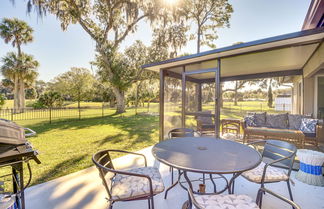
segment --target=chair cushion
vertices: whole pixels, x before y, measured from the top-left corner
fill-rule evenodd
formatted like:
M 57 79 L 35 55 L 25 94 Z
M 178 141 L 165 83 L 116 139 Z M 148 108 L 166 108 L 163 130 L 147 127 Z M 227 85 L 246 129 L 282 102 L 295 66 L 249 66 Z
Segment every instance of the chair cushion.
M 272 128 L 285 129 L 288 127 L 288 114 L 267 114 L 266 117 L 266 127 Z
M 304 133 L 316 133 L 316 127 L 318 123 L 318 119 L 303 118 L 301 123 L 300 130 Z
M 255 123 L 257 127 L 261 127 L 265 126 L 266 122 L 266 112 L 262 112 L 264 113 L 253 113 L 255 119 Z
M 284 181 L 288 179 L 289 178 L 287 174 L 282 170 L 271 166 L 268 166 L 265 177 L 265 182 L 271 182 Z M 257 167 L 253 169 L 242 173 L 242 176 L 251 181 L 254 182 L 260 183 L 262 178 L 264 168 L 265 164 L 264 162 L 260 162 L 262 163 Z
M 116 174 L 112 181 L 111 194 L 112 200 L 123 199 L 133 199 L 142 197 L 150 194 L 150 189 L 149 182 L 147 178 L 119 174 Z M 152 179 L 153 193 L 156 194 L 160 193 L 164 191 L 164 185 L 160 174 L 158 169 L 154 167 L 141 167 L 143 168 L 138 168 L 127 170 L 125 171 L 139 174 L 148 175 Z
M 195 199 L 203 209 L 259 209 L 259 208 L 256 203 L 252 200 L 252 198 L 246 195 L 237 195 L 233 194 L 229 195 L 225 195 L 221 194 L 217 195 L 200 195 L 196 194 L 194 195 Z

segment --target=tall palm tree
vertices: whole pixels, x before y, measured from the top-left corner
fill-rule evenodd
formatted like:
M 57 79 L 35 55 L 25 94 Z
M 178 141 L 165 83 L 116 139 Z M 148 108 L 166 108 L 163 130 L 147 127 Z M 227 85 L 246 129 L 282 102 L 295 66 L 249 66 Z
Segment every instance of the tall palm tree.
M 33 30 L 26 22 L 15 18 L 9 19 L 11 18 L 3 18 L 3 19 L 0 25 L 0 35 L 4 40 L 7 43 L 11 42 L 11 43 L 13 47 L 17 47 L 18 51 L 18 56 L 20 56 L 22 52 L 21 51 L 21 46 L 22 44 L 26 44 L 33 41 L 33 35 L 32 37 Z
M 1 71 L 4 77 L 13 81 L 14 82 L 15 110 L 21 112 L 25 106 L 25 85 L 31 85 L 35 81 L 38 74 L 36 70 L 39 65 L 39 63 L 34 59 L 32 55 L 24 54 L 26 53 L 21 53 L 20 57 L 13 52 L 9 52 L 6 56 L 2 58 L 2 62 Z
M 23 21 L 16 18 L 4 18 L 0 24 L 0 35 L 6 43 L 11 43 L 13 47 L 17 47 L 18 52 L 18 56 L 10 55 L 12 59 L 11 61 L 16 61 L 16 67 L 20 67 L 18 60 L 22 61 L 29 56 L 22 58 L 23 54 L 21 48 L 21 44 L 26 44 L 33 41 L 33 35 L 32 37 L 33 30 L 27 23 Z M 14 109 L 20 111 L 22 107 L 23 109 L 25 105 L 25 101 L 24 94 L 24 89 L 23 90 L 20 88 L 24 88 L 24 80 L 21 80 L 24 75 L 19 75 L 15 72 L 12 80 L 14 83 Z M 26 71 L 22 68 L 20 71 L 22 73 Z M 19 69 L 15 69 L 16 72 Z

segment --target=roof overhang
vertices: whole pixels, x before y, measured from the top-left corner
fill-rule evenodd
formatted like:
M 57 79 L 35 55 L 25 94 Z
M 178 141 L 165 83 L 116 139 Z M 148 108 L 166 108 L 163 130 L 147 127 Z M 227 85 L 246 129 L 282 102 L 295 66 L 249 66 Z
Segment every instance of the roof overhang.
M 226 47 L 187 56 L 180 57 L 159 62 L 143 65 L 142 68 L 153 71 L 158 72 L 161 70 L 168 70 L 168 71 L 181 74 L 183 66 L 186 66 L 186 71 L 195 70 L 200 70 L 217 67 L 217 59 L 221 59 L 221 77 L 225 78 L 228 77 L 244 76 L 252 74 L 265 74 L 273 72 L 277 72 L 290 71 L 295 72 L 302 69 L 324 38 L 324 28 L 316 28 L 316 29 L 301 31 L 273 37 Z
M 311 29 L 318 27 L 323 27 L 324 25 L 324 0 L 312 0 L 305 18 L 304 21 L 302 28 L 302 30 L 306 30 Z

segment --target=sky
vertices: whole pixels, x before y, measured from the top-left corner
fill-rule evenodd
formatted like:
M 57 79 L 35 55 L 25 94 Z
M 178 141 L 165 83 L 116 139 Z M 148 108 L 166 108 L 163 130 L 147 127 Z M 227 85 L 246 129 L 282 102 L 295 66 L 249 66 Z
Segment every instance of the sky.
M 27 45 L 23 45 L 22 50 L 26 53 L 31 54 L 40 62 L 39 73 L 39 79 L 49 81 L 58 75 L 67 71 L 72 67 L 85 67 L 94 70 L 89 62 L 94 60 L 95 50 L 95 44 L 79 25 L 70 25 L 67 31 L 61 31 L 60 23 L 54 16 L 49 14 L 45 17 L 41 19 L 37 17 L 36 13 L 26 14 L 26 0 L 16 0 L 14 5 L 8 0 L 1 0 L 0 7 L 0 19 L 6 17 L 10 18 L 15 17 L 25 21 L 34 29 L 34 41 Z M 237 42 L 246 42 L 283 34 L 300 31 L 311 0 L 229 0 L 233 7 L 234 11 L 230 20 L 230 28 L 220 28 L 218 31 L 219 38 L 215 41 L 217 48 L 231 45 Z M 121 51 L 132 44 L 136 40 L 141 40 L 145 45 L 150 45 L 152 35 L 149 24 L 143 21 L 138 25 L 138 29 L 136 33 L 129 35 L 120 48 Z M 10 44 L 6 44 L 1 38 L 0 43 L 0 57 L 4 57 L 8 51 L 17 51 Z M 191 54 L 196 52 L 196 41 L 191 41 L 183 48 L 181 53 L 189 53 Z M 207 47 L 202 47 L 201 51 L 211 50 Z

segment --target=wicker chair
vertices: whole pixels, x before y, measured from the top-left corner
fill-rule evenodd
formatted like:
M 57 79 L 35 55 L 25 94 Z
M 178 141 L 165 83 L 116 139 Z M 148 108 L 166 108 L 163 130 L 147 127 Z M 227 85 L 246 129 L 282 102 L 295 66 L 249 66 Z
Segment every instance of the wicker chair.
M 107 199 L 110 204 L 108 208 L 112 209 L 114 203 L 118 201 L 126 201 L 148 199 L 148 209 L 154 209 L 154 204 L 153 197 L 158 194 L 164 191 L 164 187 L 162 179 L 158 169 L 154 167 L 147 167 L 147 162 L 146 157 L 142 154 L 119 150 L 104 150 L 100 151 L 93 155 L 92 160 L 96 166 L 98 170 L 104 186 L 108 194 L 108 198 Z M 127 170 L 117 170 L 114 166 L 110 156 L 110 152 L 115 152 L 136 155 L 143 157 L 145 163 L 145 167 L 136 168 Z
M 200 115 L 196 116 L 197 126 L 197 131 L 201 133 L 202 134 L 214 133 L 215 131 L 215 123 L 213 122 L 213 118 L 211 112 L 212 111 L 202 111 L 197 113 Z
M 293 201 L 293 197 L 290 184 L 290 176 L 292 168 L 296 154 L 297 149 L 295 145 L 289 143 L 284 141 L 274 140 L 267 140 L 263 141 L 258 141 L 248 144 L 252 146 L 257 149 L 263 144 L 263 149 L 262 153 L 263 161 L 259 166 L 251 170 L 242 173 L 242 176 L 248 180 L 255 183 L 261 184 L 261 189 L 263 189 L 265 184 L 270 183 L 274 183 L 284 181 L 287 183 L 289 194 L 291 201 Z M 278 169 L 278 167 L 284 168 L 288 170 L 288 173 L 284 172 L 282 169 Z M 260 206 L 262 203 L 262 192 L 260 195 Z

